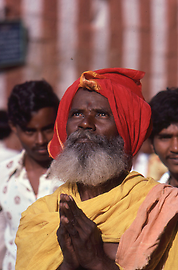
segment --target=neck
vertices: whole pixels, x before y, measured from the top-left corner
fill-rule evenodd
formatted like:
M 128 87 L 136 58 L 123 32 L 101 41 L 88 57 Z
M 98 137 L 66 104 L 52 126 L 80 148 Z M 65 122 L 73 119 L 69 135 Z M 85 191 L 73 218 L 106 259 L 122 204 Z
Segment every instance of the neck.
M 170 176 L 169 180 L 169 184 L 175 187 L 178 187 L 178 177 L 177 173 L 176 175 L 171 173 Z
M 48 169 L 51 163 L 52 159 L 45 160 L 43 161 L 39 161 L 32 158 L 27 154 L 25 154 L 24 165 L 26 169 L 30 169 L 31 168 L 35 170 L 36 169 L 43 169 L 44 171 Z
M 77 183 L 79 193 L 82 201 L 84 201 L 95 197 L 104 193 L 108 192 L 112 189 L 121 184 L 123 180 L 124 180 L 128 173 L 129 172 L 124 172 L 118 177 L 112 178 L 103 183 L 96 186 L 93 186 L 85 185 L 81 183 Z

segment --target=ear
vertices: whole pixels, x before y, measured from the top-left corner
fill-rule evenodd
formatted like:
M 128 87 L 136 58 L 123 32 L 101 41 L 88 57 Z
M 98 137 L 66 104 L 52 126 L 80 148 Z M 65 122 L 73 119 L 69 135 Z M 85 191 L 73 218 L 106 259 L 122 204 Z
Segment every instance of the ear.
M 154 146 L 154 139 L 153 139 L 150 144 L 152 150 L 157 156 L 157 153 Z
M 12 131 L 16 134 L 17 134 L 17 127 L 10 121 L 9 120 L 9 125 Z

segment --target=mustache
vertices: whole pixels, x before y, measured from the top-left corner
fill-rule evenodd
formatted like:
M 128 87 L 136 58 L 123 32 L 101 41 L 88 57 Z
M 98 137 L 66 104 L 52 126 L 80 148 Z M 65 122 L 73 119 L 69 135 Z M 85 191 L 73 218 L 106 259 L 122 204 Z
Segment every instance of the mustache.
M 34 146 L 33 149 L 35 151 L 46 149 L 47 149 L 48 144 L 45 143 L 45 144 L 37 146 Z
M 108 143 L 108 139 L 104 136 L 100 135 L 96 135 L 91 132 L 93 131 L 87 130 L 78 130 L 76 131 L 72 133 L 71 133 L 66 142 L 66 146 L 70 147 L 79 142 L 78 141 L 78 140 L 83 139 L 87 139 L 92 142 L 90 143 L 101 145 Z

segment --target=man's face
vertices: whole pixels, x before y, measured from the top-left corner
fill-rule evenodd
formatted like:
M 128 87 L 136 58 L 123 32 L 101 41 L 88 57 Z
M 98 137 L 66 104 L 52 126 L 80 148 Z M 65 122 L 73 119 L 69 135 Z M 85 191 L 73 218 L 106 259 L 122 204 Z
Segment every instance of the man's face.
M 174 124 L 172 124 L 167 128 L 163 129 L 159 134 L 154 137 L 153 142 L 153 147 L 155 152 L 163 163 L 169 170 L 172 174 L 178 174 L 178 123 Z
M 20 126 L 13 126 L 12 128 L 18 137 L 23 147 L 26 151 L 27 155 L 34 160 L 38 162 L 44 162 L 50 159 L 49 156 L 47 149 L 48 142 L 52 139 L 53 134 L 53 130 L 56 114 L 54 108 L 50 107 L 45 107 L 47 108 L 43 108 L 38 111 L 33 113 L 32 116 L 31 121 L 27 124 L 25 128 L 22 129 Z
M 124 141 L 119 135 L 117 130 L 112 112 L 107 99 L 98 93 L 82 89 L 79 89 L 74 98 L 70 110 L 66 129 L 68 137 L 64 145 L 64 148 L 55 161 L 52 162 L 51 169 L 53 176 L 63 180 L 64 182 L 79 183 L 86 185 L 96 186 L 106 182 L 109 180 L 117 177 L 119 180 L 119 176 L 130 168 L 130 157 L 124 153 Z
M 66 130 L 68 136 L 75 131 L 80 130 L 90 130 L 93 134 L 105 136 L 108 140 L 114 137 L 118 136 L 118 133 L 114 119 L 108 100 L 103 96 L 98 93 L 82 89 L 79 89 L 74 97 L 68 119 Z M 80 140 L 82 142 L 86 142 L 87 139 L 85 137 L 82 141 L 81 137 Z

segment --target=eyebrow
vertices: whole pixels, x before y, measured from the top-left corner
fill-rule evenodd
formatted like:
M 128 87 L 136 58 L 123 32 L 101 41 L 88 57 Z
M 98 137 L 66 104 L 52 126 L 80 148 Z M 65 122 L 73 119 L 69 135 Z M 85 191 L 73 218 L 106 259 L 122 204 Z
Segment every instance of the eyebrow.
M 157 135 L 160 137 L 169 137 L 174 135 L 171 133 L 162 133 Z
M 52 123 L 43 127 L 42 128 L 41 130 L 44 130 L 49 129 L 54 127 L 54 123 Z M 36 128 L 24 127 L 23 130 L 26 131 L 36 131 Z
M 92 111 L 99 112 L 103 112 L 112 114 L 112 113 L 111 109 L 99 108 L 94 108 L 90 110 Z M 73 108 L 75 109 L 71 109 L 69 113 L 82 112 L 86 111 L 84 110 L 86 109 Z
M 54 127 L 54 123 L 52 123 L 50 124 L 45 126 L 41 129 L 44 130 L 49 129 Z

